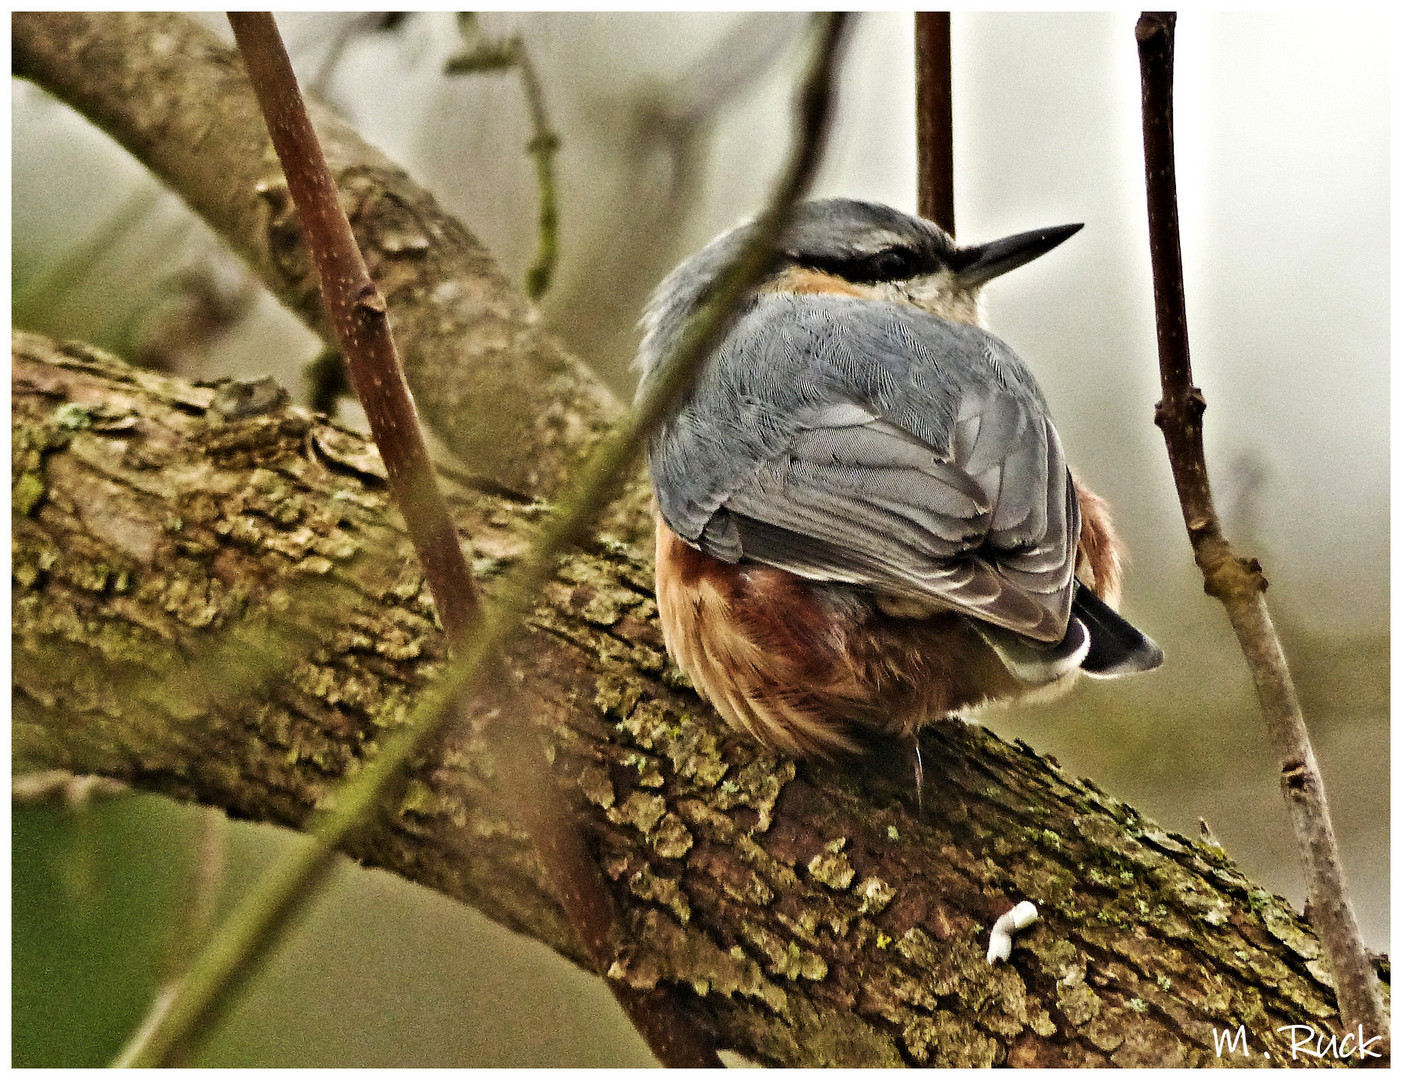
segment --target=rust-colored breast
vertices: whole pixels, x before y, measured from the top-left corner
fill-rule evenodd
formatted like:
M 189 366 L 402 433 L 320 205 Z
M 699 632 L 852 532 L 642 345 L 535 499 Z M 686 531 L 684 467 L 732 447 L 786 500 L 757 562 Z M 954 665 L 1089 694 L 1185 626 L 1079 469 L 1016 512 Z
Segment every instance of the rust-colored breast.
M 794 754 L 823 753 L 855 749 L 838 718 L 825 716 L 818 697 L 841 681 L 834 665 L 835 653 L 824 639 L 833 628 L 825 625 L 815 597 L 802 578 L 768 566 L 731 566 L 686 545 L 659 517 L 657 527 L 657 599 L 666 644 L 676 662 L 700 692 L 731 725 L 762 743 Z
M 992 700 L 1016 696 L 1027 689 L 1011 677 L 966 618 L 950 612 L 907 619 L 882 612 L 871 596 L 849 586 L 814 583 L 774 567 L 719 562 L 688 545 L 657 519 L 657 595 L 664 636 L 674 660 L 728 723 L 764 744 L 797 755 L 829 756 L 858 749 L 853 732 L 859 728 L 906 736 L 930 720 Z

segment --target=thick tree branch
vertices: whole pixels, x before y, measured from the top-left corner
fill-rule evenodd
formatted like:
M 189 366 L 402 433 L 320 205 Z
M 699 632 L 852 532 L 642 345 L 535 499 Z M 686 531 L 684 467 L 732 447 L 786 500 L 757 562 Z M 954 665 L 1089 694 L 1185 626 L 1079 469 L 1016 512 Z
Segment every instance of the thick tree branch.
M 1265 602 L 1266 581 L 1258 560 L 1238 557 L 1222 533 L 1209 486 L 1203 439 L 1204 396 L 1193 383 L 1189 352 L 1176 197 L 1172 102 L 1174 14 L 1144 13 L 1136 27 L 1141 73 L 1148 214 L 1163 399 L 1156 408 L 1155 422 L 1162 430 L 1195 560 L 1204 577 L 1205 591 L 1223 603 L 1257 689 L 1267 732 L 1280 763 L 1280 779 L 1304 867 L 1310 908 L 1334 974 L 1345 1024 L 1382 1037 L 1384 1049 L 1390 1040 L 1388 1015 L 1350 903 L 1323 784 L 1289 668 Z
M 904 758 L 796 766 L 731 736 L 691 692 L 677 687 L 662 650 L 645 555 L 608 542 L 564 559 L 506 662 L 501 689 L 416 768 L 403 799 L 344 847 L 348 854 L 446 892 L 584 962 L 537 861 L 496 791 L 480 728 L 502 707 L 535 724 L 551 750 L 551 772 L 581 814 L 633 943 L 610 974 L 636 988 L 676 987 L 716 1030 L 722 1044 L 774 1064 L 1193 1064 L 1214 1061 L 1212 1031 L 1247 1025 L 1252 1052 L 1289 1056 L 1285 1025 L 1338 1023 L 1315 937 L 1289 906 L 1248 883 L 1215 848 L 1165 832 L 1091 786 L 969 724 L 941 724 L 925 735 L 927 818 L 917 821 Z M 230 421 L 214 408 L 215 391 L 135 371 L 84 350 L 20 335 L 14 353 L 14 749 L 25 761 L 111 777 L 300 829 L 335 779 L 371 757 L 441 670 L 443 647 L 421 579 L 391 518 L 377 460 L 358 438 L 291 408 Z M 120 689 L 206 647 L 215 636 L 275 618 L 311 580 L 338 616 L 306 655 L 288 657 L 271 685 L 193 711 L 164 696 L 131 702 Z M 542 508 L 501 494 L 459 489 L 451 500 L 487 594 L 531 543 Z M 988 926 L 1019 899 L 1035 900 L 1043 920 L 1017 938 L 1010 964 L 990 969 L 983 959 Z

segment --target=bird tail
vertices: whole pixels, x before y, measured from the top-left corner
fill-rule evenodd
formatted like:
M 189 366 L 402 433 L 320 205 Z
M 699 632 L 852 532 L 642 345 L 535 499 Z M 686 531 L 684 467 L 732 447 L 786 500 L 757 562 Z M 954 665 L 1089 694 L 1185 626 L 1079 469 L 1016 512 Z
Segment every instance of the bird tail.
M 1105 603 L 1081 582 L 1077 581 L 1071 612 L 1073 621 L 1079 619 L 1089 632 L 1090 646 L 1079 665 L 1091 677 L 1110 678 L 1155 669 L 1162 664 L 1164 657 L 1162 649 Z
M 1051 645 L 1036 642 L 1010 631 L 981 622 L 974 625 L 1013 675 L 1023 682 L 1033 685 L 1050 684 L 1078 667 L 1092 677 L 1111 678 L 1157 668 L 1164 661 L 1161 648 L 1101 600 L 1093 591 L 1077 580 L 1066 634 L 1061 642 Z

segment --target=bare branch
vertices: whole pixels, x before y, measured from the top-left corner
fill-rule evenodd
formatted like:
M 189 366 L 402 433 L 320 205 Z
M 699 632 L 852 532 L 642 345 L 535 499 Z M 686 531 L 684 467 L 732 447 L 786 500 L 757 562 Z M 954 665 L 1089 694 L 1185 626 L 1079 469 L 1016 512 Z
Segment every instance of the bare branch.
M 1155 421 L 1163 433 L 1188 535 L 1208 593 L 1223 602 L 1256 685 L 1268 734 L 1279 759 L 1282 790 L 1289 808 L 1306 875 L 1311 919 L 1318 929 L 1331 968 L 1344 1024 L 1390 1041 L 1388 1020 L 1376 975 L 1367 957 L 1348 896 L 1323 785 L 1287 663 L 1263 597 L 1267 583 L 1258 561 L 1237 556 L 1223 535 L 1210 492 L 1203 442 L 1204 395 L 1192 382 L 1177 214 L 1172 101 L 1174 13 L 1144 13 L 1136 25 L 1141 74 L 1149 228 L 1163 400 L 1156 406 Z
M 335 183 L 306 110 L 293 71 L 271 14 L 235 11 L 229 17 L 282 167 L 316 267 L 323 300 L 387 473 L 394 498 L 404 518 L 450 640 L 460 641 L 480 607 L 480 598 L 460 549 L 457 534 L 441 497 L 391 331 L 385 299 L 371 279 L 339 199 Z
M 918 174 L 918 209 L 921 216 L 933 221 L 953 236 L 955 231 L 953 168 L 950 12 L 917 12 L 915 17 L 916 79 L 916 119 Z
M 543 90 L 533 61 L 522 43 L 518 48 L 518 62 L 535 133 L 528 144 L 528 151 L 535 157 L 539 195 L 537 250 L 533 261 L 526 274 L 525 291 L 532 300 L 539 301 L 548 289 L 554 273 L 558 251 L 558 218 L 554 162 L 560 141 L 558 135 L 551 129 L 545 107 Z

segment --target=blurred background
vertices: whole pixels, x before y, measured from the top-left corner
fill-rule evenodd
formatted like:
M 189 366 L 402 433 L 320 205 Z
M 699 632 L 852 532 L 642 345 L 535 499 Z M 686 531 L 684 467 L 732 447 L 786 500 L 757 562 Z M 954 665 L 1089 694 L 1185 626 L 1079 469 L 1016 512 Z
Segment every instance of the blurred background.
M 1364 11 L 1183 16 L 1177 25 L 1176 138 L 1188 310 L 1196 380 L 1205 393 L 1208 462 L 1229 540 L 1262 561 L 1326 782 L 1358 914 L 1370 948 L 1389 948 L 1389 39 Z M 1167 665 L 1153 676 L 1083 686 L 1059 704 L 984 716 L 1004 737 L 1020 737 L 1171 829 L 1195 836 L 1203 818 L 1248 875 L 1300 905 L 1304 888 L 1250 682 L 1221 609 L 1201 592 L 1152 413 L 1158 390 L 1132 14 L 955 14 L 952 19 L 957 227 L 966 243 L 1074 220 L 1087 227 L 1063 248 L 992 286 L 990 324 L 1037 372 L 1078 475 L 1109 500 L 1132 553 L 1125 610 L 1166 648 Z M 541 317 L 624 397 L 631 392 L 636 319 L 649 289 L 684 255 L 759 207 L 788 142 L 790 90 L 801 54 L 801 14 L 487 14 L 478 25 L 491 39 L 519 33 L 539 73 L 559 149 L 560 265 Z M 497 928 L 469 909 L 382 873 L 344 865 L 198 1065 L 624 1065 L 650 1061 L 602 987 L 542 947 Z M 297 394 L 317 343 L 228 257 L 203 225 L 94 128 L 28 84 L 12 83 L 12 279 L 14 324 L 109 347 L 129 358 L 195 377 L 274 375 Z M 124 793 L 72 810 L 48 800 L 13 806 L 12 1027 L 14 1065 L 99 1065 L 110 1059 L 142 1016 L 174 953 L 201 842 L 223 851 L 222 906 L 286 841 L 276 829 L 229 823 L 161 799 Z M 452 15 L 279 17 L 300 77 L 442 199 L 519 280 L 534 255 L 537 192 L 526 104 L 517 72 L 444 75 L 464 43 Z M 839 120 L 814 194 L 857 196 L 915 210 L 913 31 L 909 13 L 860 16 L 843 62 Z

